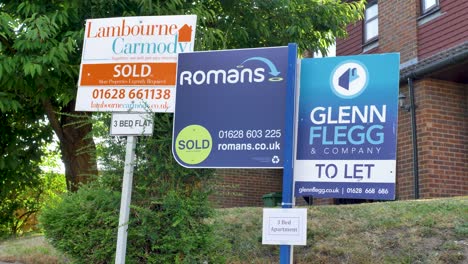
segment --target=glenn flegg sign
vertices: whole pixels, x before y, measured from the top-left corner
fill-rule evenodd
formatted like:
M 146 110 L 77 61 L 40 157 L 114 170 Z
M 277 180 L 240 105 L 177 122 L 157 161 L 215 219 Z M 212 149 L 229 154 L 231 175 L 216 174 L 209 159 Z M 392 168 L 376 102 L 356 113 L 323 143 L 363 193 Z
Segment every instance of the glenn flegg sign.
M 85 29 L 82 59 L 76 104 L 76 111 L 145 112 L 174 112 L 176 68 L 177 58 L 178 53 L 189 52 L 193 51 L 194 45 L 196 21 L 196 15 L 187 16 L 157 16 L 108 18 L 87 20 Z
M 301 71 L 299 104 L 297 150 L 295 164 L 295 196 L 374 199 L 390 200 L 395 198 L 396 142 L 398 106 L 399 54 L 383 54 L 381 55 L 370 55 L 302 60 Z

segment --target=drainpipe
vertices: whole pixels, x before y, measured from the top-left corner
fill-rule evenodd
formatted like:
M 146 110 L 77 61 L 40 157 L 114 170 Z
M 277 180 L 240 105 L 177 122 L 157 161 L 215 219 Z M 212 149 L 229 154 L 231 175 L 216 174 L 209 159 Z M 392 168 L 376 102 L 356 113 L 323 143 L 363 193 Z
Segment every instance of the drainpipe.
M 413 164 L 414 186 L 414 197 L 415 199 L 419 199 L 419 170 L 418 153 L 417 134 L 416 117 L 416 113 L 415 111 L 416 109 L 414 97 L 414 91 L 413 80 L 412 78 L 408 78 L 408 82 L 410 102 L 410 106 L 408 110 L 410 112 L 411 116 L 412 143 L 413 153 Z

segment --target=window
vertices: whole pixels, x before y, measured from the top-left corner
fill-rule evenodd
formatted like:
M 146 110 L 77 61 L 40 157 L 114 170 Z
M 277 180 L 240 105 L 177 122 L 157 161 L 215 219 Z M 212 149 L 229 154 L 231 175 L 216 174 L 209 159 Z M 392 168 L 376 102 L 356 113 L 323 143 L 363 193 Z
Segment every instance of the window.
M 377 1 L 370 1 L 370 2 L 365 11 L 364 32 L 364 43 L 367 43 L 377 39 L 378 37 L 378 6 Z
M 434 10 L 435 9 L 439 6 L 439 0 L 421 0 L 421 6 L 422 14 L 425 14 L 429 12 Z
M 441 16 L 442 15 L 441 10 L 439 4 L 440 0 L 421 0 L 421 5 L 420 12 L 421 12 L 420 16 L 417 20 L 419 26 L 423 25 Z

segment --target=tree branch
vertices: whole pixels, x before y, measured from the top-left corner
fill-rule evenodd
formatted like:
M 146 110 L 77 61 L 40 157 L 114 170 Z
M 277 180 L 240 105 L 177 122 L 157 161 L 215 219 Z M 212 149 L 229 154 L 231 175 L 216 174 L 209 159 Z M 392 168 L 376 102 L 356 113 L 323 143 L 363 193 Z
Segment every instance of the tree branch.
M 13 48 L 10 42 L 5 37 L 1 37 L 0 35 L 0 41 L 3 45 L 7 47 L 7 48 L 11 53 L 12 55 L 16 54 L 17 51 Z
M 58 117 L 50 100 L 46 99 L 42 101 L 42 103 L 44 108 L 47 116 L 52 127 L 56 134 L 59 139 L 60 143 L 64 141 L 64 136 L 63 129 L 59 122 Z

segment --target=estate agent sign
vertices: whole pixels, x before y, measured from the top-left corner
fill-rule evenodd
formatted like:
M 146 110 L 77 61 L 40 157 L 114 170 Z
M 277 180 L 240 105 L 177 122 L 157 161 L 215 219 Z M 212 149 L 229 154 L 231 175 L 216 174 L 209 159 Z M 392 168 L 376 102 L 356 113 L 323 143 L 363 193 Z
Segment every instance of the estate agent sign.
M 76 111 L 101 111 L 120 112 L 124 111 L 145 112 L 174 112 L 174 106 L 177 53 L 193 51 L 194 45 L 196 21 L 196 15 L 189 16 L 157 16 L 92 19 L 86 21 L 82 58 L 76 105 Z
M 397 127 L 399 75 L 399 54 L 380 54 L 378 55 L 369 55 L 302 60 L 301 71 L 298 122 L 297 152 L 294 171 L 295 175 L 295 196 L 373 199 L 390 200 L 395 198 L 396 145 Z
M 182 165 L 188 167 L 209 168 L 283 168 L 283 140 L 285 121 L 285 101 L 287 81 L 288 47 L 265 48 L 186 53 L 179 54 L 177 77 L 177 93 L 173 140 L 173 152 L 176 160 Z

